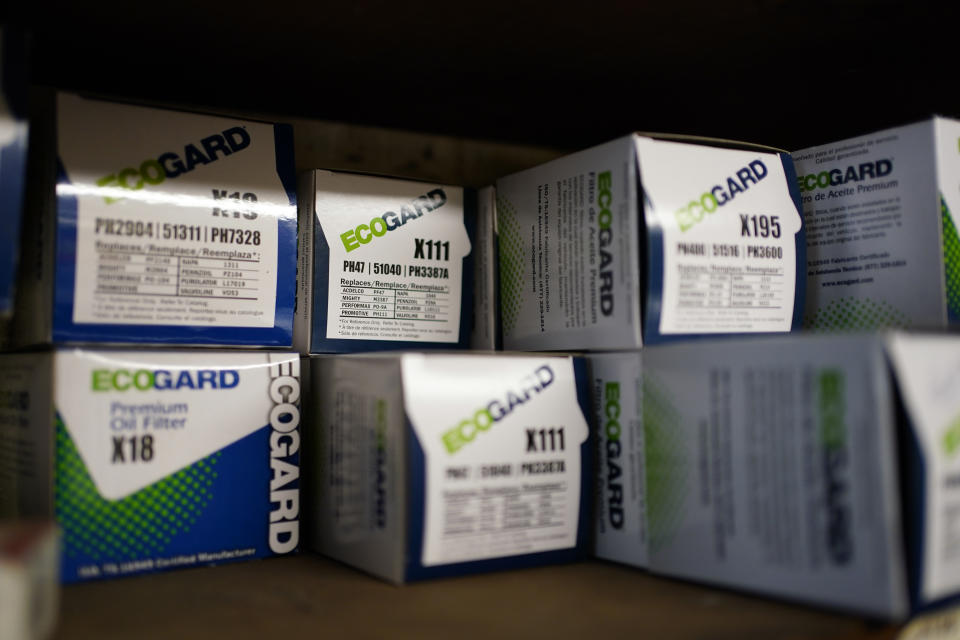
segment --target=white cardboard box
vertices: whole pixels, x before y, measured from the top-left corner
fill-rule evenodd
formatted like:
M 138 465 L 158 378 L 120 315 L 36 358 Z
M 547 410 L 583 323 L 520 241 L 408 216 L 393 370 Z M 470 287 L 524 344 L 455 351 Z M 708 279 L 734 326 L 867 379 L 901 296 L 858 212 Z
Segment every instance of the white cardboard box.
M 545 350 L 638 348 L 645 344 L 712 334 L 785 333 L 798 326 L 803 300 L 805 243 L 793 165 L 789 155 L 766 147 L 718 141 L 632 134 L 496 181 L 503 339 L 505 349 Z
M 937 328 L 960 322 L 960 238 L 957 227 L 960 216 L 960 121 L 939 117 L 794 152 L 807 232 L 807 299 L 803 326 L 817 330 L 897 328 Z

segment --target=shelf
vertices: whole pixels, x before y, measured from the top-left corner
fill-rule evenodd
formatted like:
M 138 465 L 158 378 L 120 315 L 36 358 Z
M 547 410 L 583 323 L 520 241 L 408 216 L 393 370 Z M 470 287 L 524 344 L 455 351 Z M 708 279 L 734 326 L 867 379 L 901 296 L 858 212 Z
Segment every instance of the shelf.
M 473 5 L 430 0 L 412 5 L 371 0 L 319 4 L 280 0 L 258 8 L 222 0 L 154 5 L 105 0 L 97 3 L 58 3 L 53 10 L 24 3 L 13 11 L 14 22 L 35 28 L 34 80 L 74 89 L 95 90 L 125 96 L 474 137 L 579 148 L 611 139 L 635 129 L 743 139 L 793 150 L 919 119 L 933 112 L 960 115 L 960 86 L 950 74 L 958 3 L 913 3 L 902 0 L 828 2 L 673 0 L 666 2 L 593 2 L 580 6 L 491 0 Z
M 195 569 L 64 587 L 57 638 L 169 638 L 182 636 L 231 639 L 301 637 L 307 632 L 330 638 L 499 638 L 503 637 L 614 638 L 802 638 L 863 640 L 895 637 L 896 627 L 866 622 L 857 618 L 653 577 L 629 568 L 598 562 L 478 575 L 395 587 L 316 555 L 294 557 Z

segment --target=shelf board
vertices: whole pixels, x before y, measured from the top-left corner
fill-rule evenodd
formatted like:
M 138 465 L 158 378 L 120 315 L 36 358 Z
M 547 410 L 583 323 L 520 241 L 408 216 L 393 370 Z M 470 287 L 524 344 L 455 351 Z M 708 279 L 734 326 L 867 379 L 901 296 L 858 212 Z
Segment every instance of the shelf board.
M 397 588 L 323 557 L 307 554 L 296 557 L 241 563 L 67 586 L 62 595 L 61 617 L 55 638 L 150 638 L 193 637 L 233 639 L 299 637 L 309 630 L 321 637 L 378 638 L 488 638 L 511 637 L 605 638 L 612 637 L 682 638 L 771 638 L 864 639 L 894 638 L 898 629 L 853 617 L 654 577 L 630 568 L 598 562 L 494 573 L 418 583 Z

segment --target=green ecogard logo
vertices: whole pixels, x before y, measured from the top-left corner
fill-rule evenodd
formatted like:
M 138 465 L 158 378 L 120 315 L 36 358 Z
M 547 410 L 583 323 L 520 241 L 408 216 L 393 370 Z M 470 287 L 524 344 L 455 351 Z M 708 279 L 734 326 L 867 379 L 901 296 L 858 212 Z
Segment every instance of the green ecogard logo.
M 156 390 L 162 391 L 188 389 L 200 390 L 207 389 L 229 389 L 238 386 L 240 377 L 238 371 L 227 369 L 186 369 L 175 372 L 163 369 L 153 370 L 140 369 L 136 370 L 122 369 L 113 370 L 105 369 L 94 369 L 91 376 L 91 390 L 95 392 L 139 390 L 139 391 Z
M 619 463 L 622 452 L 620 414 L 621 416 L 620 393 L 620 382 L 608 382 L 604 385 L 603 402 L 603 414 L 600 421 L 604 426 L 605 445 L 604 449 L 606 464 L 607 511 L 610 524 L 614 529 L 621 529 L 624 523 L 622 469 Z
M 490 401 L 476 411 L 469 417 L 462 420 L 454 427 L 444 432 L 441 437 L 447 452 L 453 454 L 474 440 L 479 433 L 488 431 L 493 425 L 506 417 L 515 409 L 540 393 L 554 382 L 555 376 L 551 367 L 545 364 L 540 366 L 530 375 L 524 377 L 518 388 L 508 390 L 501 396 Z
M 891 174 L 893 170 L 892 160 L 886 159 L 881 159 L 874 162 L 863 163 L 848 166 L 844 169 L 837 168 L 826 171 L 804 175 L 797 178 L 799 191 L 804 192 L 844 185 L 850 182 L 859 182 L 870 179 L 885 177 Z
M 172 151 L 164 152 L 157 157 L 144 160 L 137 168 L 127 167 L 99 179 L 96 184 L 101 187 L 117 187 L 133 191 L 142 189 L 147 185 L 158 185 L 169 179 L 173 179 L 192 171 L 199 166 L 208 164 L 248 148 L 251 142 L 250 134 L 241 126 L 227 129 L 219 133 L 202 138 L 197 144 L 189 143 L 184 146 L 182 153 Z M 103 197 L 107 205 L 116 202 L 120 199 Z
M 721 207 L 734 200 L 737 194 L 745 192 L 749 189 L 751 184 L 756 185 L 768 175 L 768 170 L 762 160 L 758 159 L 748 163 L 748 165 L 737 170 L 734 175 L 727 177 L 725 181 L 717 184 L 696 198 L 690 200 L 688 204 L 675 211 L 675 217 L 681 233 L 690 229 Z
M 431 212 L 443 206 L 447 200 L 447 196 L 443 188 L 436 188 L 410 202 L 400 207 L 400 212 L 388 211 L 379 216 L 372 218 L 369 223 L 361 224 L 341 234 L 340 238 L 347 253 L 359 248 L 362 245 L 370 243 L 375 237 L 383 237 L 387 232 L 396 230 L 410 221 L 419 218 L 425 213 Z

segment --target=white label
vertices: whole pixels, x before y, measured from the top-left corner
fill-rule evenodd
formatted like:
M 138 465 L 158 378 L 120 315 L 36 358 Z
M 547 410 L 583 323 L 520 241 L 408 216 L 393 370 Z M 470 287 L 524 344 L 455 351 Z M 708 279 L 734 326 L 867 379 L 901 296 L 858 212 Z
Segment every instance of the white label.
M 431 566 L 570 548 L 576 545 L 581 487 L 581 445 L 588 436 L 588 424 L 578 403 L 572 361 L 567 358 L 522 357 L 490 358 L 452 356 L 430 357 L 410 355 L 403 358 L 404 397 L 408 415 L 425 454 L 426 485 L 422 565 Z
M 789 191 L 781 159 L 775 154 L 715 148 L 641 138 L 636 139 L 641 178 L 646 198 L 648 224 L 663 229 L 663 296 L 659 330 L 662 334 L 784 332 L 791 329 L 794 308 L 796 268 L 795 235 L 801 230 L 801 218 Z
M 77 198 L 77 224 L 73 321 L 77 323 L 243 327 L 272 327 L 275 323 L 279 217 L 295 219 L 296 213 L 277 174 L 273 125 L 91 101 L 65 94 L 59 96 L 59 155 L 71 184 L 58 185 L 58 196 Z
M 471 247 L 464 223 L 462 188 L 317 171 L 316 214 L 329 246 L 327 338 L 344 339 L 457 343 L 459 338 L 463 260 L 470 252 Z
M 891 354 L 897 373 L 897 377 L 907 410 L 921 448 L 926 474 L 922 480 L 925 488 L 924 521 L 922 598 L 926 601 L 951 595 L 960 589 L 960 342 L 957 338 L 896 335 L 891 340 Z
M 101 496 L 115 501 L 147 486 L 270 424 L 270 412 L 276 403 L 271 398 L 271 368 L 289 360 L 298 371 L 299 356 L 261 353 L 207 354 L 70 351 L 57 353 L 55 371 L 56 407 Z

